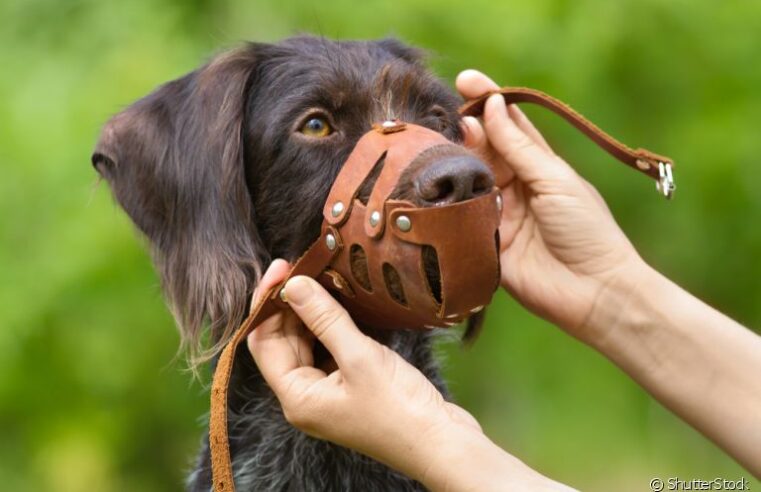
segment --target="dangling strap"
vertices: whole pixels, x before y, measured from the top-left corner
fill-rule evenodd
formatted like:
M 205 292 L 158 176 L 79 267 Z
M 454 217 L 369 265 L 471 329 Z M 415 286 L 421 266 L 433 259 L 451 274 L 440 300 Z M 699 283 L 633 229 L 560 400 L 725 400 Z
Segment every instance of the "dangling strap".
M 587 136 L 605 151 L 620 161 L 645 174 L 656 180 L 658 190 L 662 192 L 667 198 L 671 198 L 675 187 L 672 170 L 674 164 L 672 159 L 649 151 L 645 149 L 632 149 L 610 136 L 569 106 L 562 102 L 542 92 L 528 88 L 507 87 L 491 92 L 467 102 L 458 111 L 464 116 L 479 116 L 483 113 L 486 99 L 493 94 L 501 94 L 507 104 L 520 103 L 533 103 L 544 107 L 562 117 Z
M 253 306 L 248 317 L 233 335 L 219 357 L 213 379 L 211 390 L 211 405 L 209 425 L 209 435 L 213 481 L 213 490 L 217 492 L 235 492 L 230 452 L 227 420 L 228 400 L 228 389 L 237 347 L 253 329 L 280 309 L 284 309 L 286 305 L 280 297 L 280 293 L 286 281 L 294 276 L 303 275 L 313 277 L 319 276 L 342 247 L 338 233 L 331 227 L 326 227 L 320 237 L 294 265 L 285 281 L 270 289 L 261 296 L 257 304 Z M 325 239 L 326 234 L 332 234 L 336 241 L 331 251 Z

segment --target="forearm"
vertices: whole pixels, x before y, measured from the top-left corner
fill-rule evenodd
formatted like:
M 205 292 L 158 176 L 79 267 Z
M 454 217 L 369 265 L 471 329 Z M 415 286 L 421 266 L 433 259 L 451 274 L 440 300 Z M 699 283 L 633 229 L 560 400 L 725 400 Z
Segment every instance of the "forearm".
M 630 279 L 608 287 L 599 300 L 594 316 L 590 317 L 591 331 L 602 335 L 589 342 L 620 367 L 664 405 L 715 442 L 757 476 L 761 474 L 761 337 L 703 303 L 644 264 L 633 283 Z
M 529 467 L 497 446 L 483 434 L 466 429 L 458 429 L 449 433 L 445 442 L 431 444 L 426 465 L 415 478 L 431 490 L 436 492 L 495 491 L 570 492 L 574 489 L 550 480 Z

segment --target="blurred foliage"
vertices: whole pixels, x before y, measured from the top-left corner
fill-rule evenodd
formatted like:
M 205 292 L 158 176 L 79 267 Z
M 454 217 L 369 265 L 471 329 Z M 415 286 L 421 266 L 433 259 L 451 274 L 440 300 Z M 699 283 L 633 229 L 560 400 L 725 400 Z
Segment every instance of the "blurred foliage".
M 528 110 L 555 148 L 601 190 L 620 223 L 649 262 L 694 293 L 749 326 L 761 327 L 761 137 L 761 2 L 744 1 L 633 0 L 600 2 L 591 0 L 354 2 L 210 1 L 1 0 L 0 7 L 0 310 L 0 489 L 17 491 L 178 490 L 201 437 L 208 398 L 202 385 L 193 382 L 174 358 L 178 340 L 144 246 L 89 165 L 89 156 L 100 127 L 108 116 L 163 82 L 187 72 L 216 51 L 245 39 L 273 41 L 301 31 L 339 38 L 373 38 L 392 35 L 431 51 L 431 66 L 448 82 L 463 68 L 478 67 L 503 84 L 534 86 L 564 99 L 625 142 L 676 157 L 679 191 L 671 204 L 656 196 L 652 182 L 618 165 L 558 119 L 539 110 Z M 715 447 L 652 400 L 607 360 L 531 315 L 501 292 L 489 312 L 486 330 L 471 351 L 444 345 L 448 377 L 457 399 L 477 416 L 487 433 L 508 450 L 548 475 L 586 490 L 646 490 L 651 476 L 713 479 L 750 476 Z

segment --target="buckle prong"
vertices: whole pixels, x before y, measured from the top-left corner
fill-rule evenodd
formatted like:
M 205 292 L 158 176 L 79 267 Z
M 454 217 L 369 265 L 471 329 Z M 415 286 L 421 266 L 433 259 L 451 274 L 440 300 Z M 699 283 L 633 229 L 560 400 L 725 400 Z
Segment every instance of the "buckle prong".
M 656 182 L 656 187 L 659 192 L 661 192 L 666 199 L 671 199 L 676 186 L 673 175 L 672 168 L 670 163 L 658 162 L 659 178 Z

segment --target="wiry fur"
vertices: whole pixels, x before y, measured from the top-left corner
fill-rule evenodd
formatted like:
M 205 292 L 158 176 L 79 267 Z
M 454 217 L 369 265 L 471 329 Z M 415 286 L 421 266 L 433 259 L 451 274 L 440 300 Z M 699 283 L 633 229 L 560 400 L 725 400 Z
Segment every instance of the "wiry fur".
M 162 284 L 194 363 L 215 355 L 244 317 L 252 290 L 272 258 L 296 259 L 319 235 L 322 205 L 338 172 L 359 137 L 375 122 L 393 116 L 437 130 L 455 142 L 460 139 L 456 96 L 423 67 L 419 52 L 393 40 L 366 42 L 336 42 L 314 37 L 297 37 L 275 44 L 250 44 L 217 57 L 203 67 L 161 87 L 111 119 L 105 127 L 92 159 L 96 168 L 109 183 L 116 198 L 150 242 Z M 235 478 L 239 491 L 324 490 L 418 490 L 422 486 L 390 469 L 350 450 L 308 437 L 287 424 L 278 403 L 246 351 L 239 351 L 231 383 L 229 423 Z M 432 352 L 431 333 L 385 331 L 370 334 L 398 351 L 445 392 Z M 306 115 L 315 108 L 328 116 L 337 132 L 319 141 L 306 139 L 296 131 Z M 211 485 L 208 439 L 204 439 L 202 451 L 188 481 L 188 490 L 209 490 Z M 204 326 L 210 334 L 210 349 L 203 348 Z

